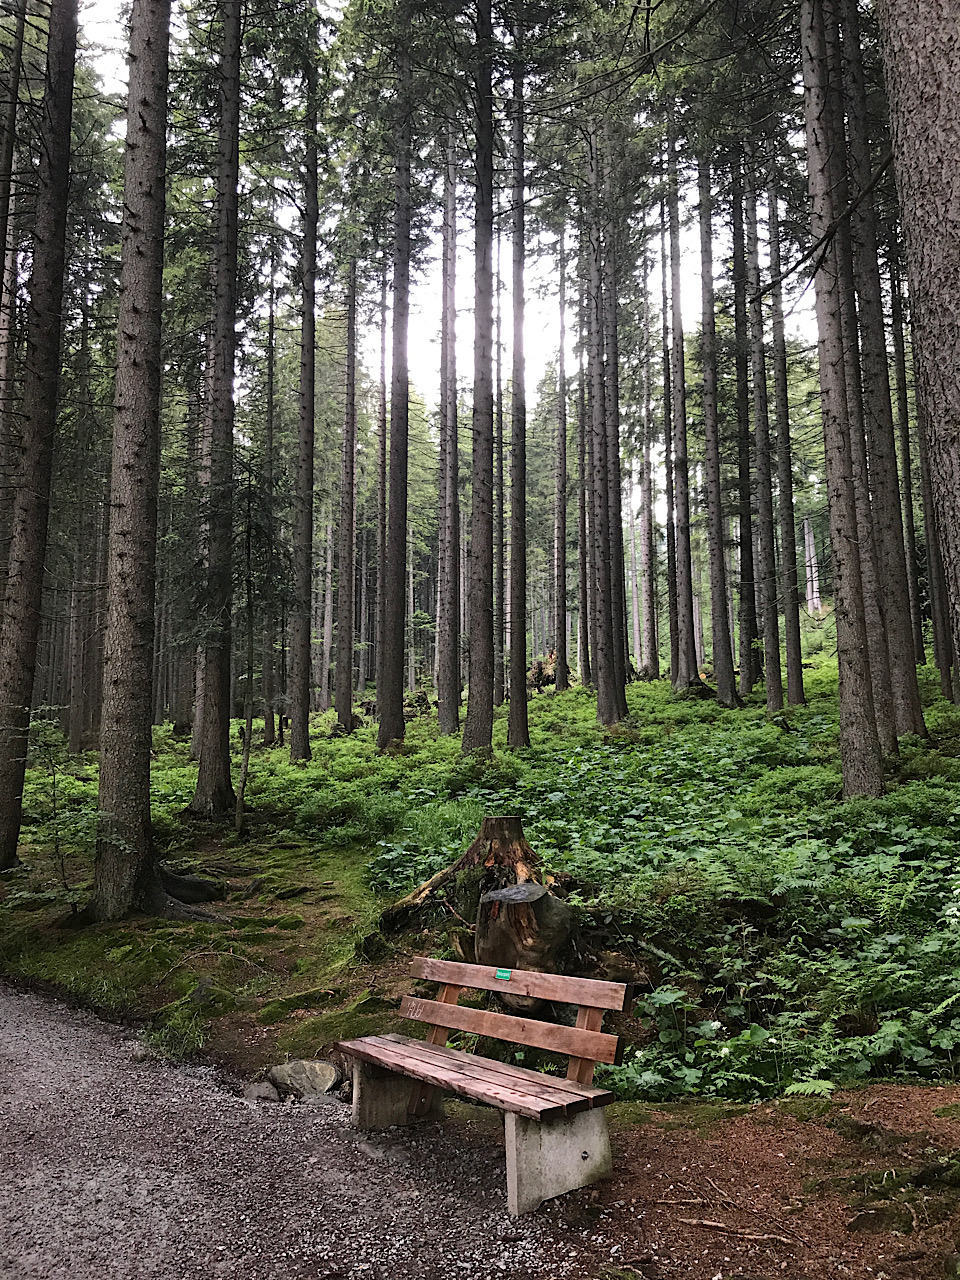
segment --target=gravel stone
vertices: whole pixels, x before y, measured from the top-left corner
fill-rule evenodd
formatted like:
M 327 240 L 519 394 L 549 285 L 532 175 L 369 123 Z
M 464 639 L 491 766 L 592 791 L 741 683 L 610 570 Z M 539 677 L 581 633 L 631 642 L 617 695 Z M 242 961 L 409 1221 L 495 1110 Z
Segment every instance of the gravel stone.
M 62 1280 L 101 1276 L 110 1280 L 199 1280 L 222 1275 L 235 1280 L 448 1280 L 452 1275 L 477 1280 L 506 1275 L 513 1280 L 569 1280 L 595 1275 L 594 1251 L 543 1212 L 514 1221 L 506 1216 L 503 1146 L 463 1124 L 429 1125 L 374 1135 L 355 1133 L 344 1105 L 255 1106 L 242 1096 L 243 1086 L 212 1068 L 132 1061 L 128 1035 L 81 1011 L 0 985 L 0 1276 L 5 1280 Z

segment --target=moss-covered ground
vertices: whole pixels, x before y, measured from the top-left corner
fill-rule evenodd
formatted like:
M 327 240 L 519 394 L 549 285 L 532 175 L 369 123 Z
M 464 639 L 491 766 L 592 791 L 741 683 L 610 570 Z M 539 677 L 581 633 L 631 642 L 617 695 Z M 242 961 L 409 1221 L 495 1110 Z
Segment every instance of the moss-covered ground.
M 331 716 L 313 718 L 311 762 L 292 766 L 282 748 L 253 750 L 244 833 L 186 820 L 197 768 L 168 725 L 155 729 L 154 826 L 160 854 L 178 868 L 217 875 L 227 886 L 215 920 L 177 923 L 147 918 L 77 930 L 70 917 L 90 891 L 97 806 L 97 757 L 69 758 L 51 726 L 37 724 L 27 779 L 20 867 L 0 879 L 0 971 L 18 981 L 47 985 L 108 1014 L 145 1023 L 160 1048 L 172 1053 L 206 1053 L 249 1071 L 280 1057 L 318 1054 L 336 1040 L 399 1025 L 396 1009 L 409 954 L 449 954 L 456 919 L 442 908 L 417 919 L 406 933 L 383 938 L 375 928 L 383 906 L 460 855 L 486 812 L 519 812 L 529 839 L 579 917 L 584 971 L 638 983 L 638 1004 L 620 1028 L 631 1041 L 623 1065 L 605 1074 L 624 1098 L 648 1104 L 694 1095 L 713 1105 L 800 1091 L 794 1101 L 827 1099 L 836 1082 L 872 1077 L 953 1078 L 960 1028 L 960 709 L 940 699 L 934 672 L 922 672 L 930 740 L 908 740 L 888 767 L 887 794 L 879 800 L 842 802 L 837 741 L 834 666 L 827 660 L 807 670 L 808 704 L 769 721 L 759 698 L 740 712 L 673 696 L 664 682 L 629 687 L 629 718 L 610 733 L 598 727 L 589 690 L 538 694 L 530 701 L 531 748 L 507 751 L 505 716 L 497 718 L 492 759 L 462 758 L 457 740 L 440 738 L 434 716 L 412 720 L 402 749 L 379 755 L 370 723 L 346 739 L 333 736 Z

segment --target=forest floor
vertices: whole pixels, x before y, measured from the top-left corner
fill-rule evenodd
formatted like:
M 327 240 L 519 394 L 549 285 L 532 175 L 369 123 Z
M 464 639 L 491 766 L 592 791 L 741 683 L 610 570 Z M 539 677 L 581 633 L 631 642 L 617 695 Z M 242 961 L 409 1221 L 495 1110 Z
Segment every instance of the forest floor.
M 252 753 L 245 830 L 194 823 L 184 813 L 197 778 L 188 743 L 157 726 L 152 781 L 154 838 L 171 866 L 220 878 L 223 892 L 209 920 L 134 919 L 78 930 L 75 911 L 89 898 L 97 818 L 97 755 L 69 756 L 54 725 L 34 725 L 18 868 L 0 877 L 0 974 L 16 985 L 0 996 L 1 1217 L 0 1276 L 24 1280 L 73 1275 L 185 1277 L 426 1276 L 680 1280 L 839 1276 L 921 1280 L 960 1273 L 960 989 L 960 708 L 941 699 L 934 671 L 922 672 L 929 739 L 904 740 L 887 767 L 884 797 L 843 801 L 837 744 L 835 664 L 826 658 L 807 671 L 808 704 L 768 719 L 760 692 L 742 711 L 674 697 L 664 681 L 629 687 L 630 717 L 610 732 L 599 727 L 589 689 L 530 699 L 531 748 L 508 751 L 501 712 L 489 761 L 464 756 L 430 716 L 412 720 L 400 751 L 377 753 L 373 725 L 336 739 L 329 716 L 313 718 L 311 762 L 292 764 L 279 748 Z M 447 1127 L 367 1141 L 352 1133 L 342 1104 L 252 1107 L 240 1085 L 287 1058 L 327 1057 L 337 1040 L 410 1027 L 398 1018 L 411 954 L 456 957 L 469 930 L 456 899 L 440 900 L 393 933 L 380 928 L 382 908 L 459 856 L 486 814 L 516 813 L 555 890 L 575 912 L 578 941 L 566 971 L 635 984 L 635 1006 L 609 1023 L 625 1044 L 623 1065 L 598 1070 L 620 1099 L 612 1110 L 617 1171 L 611 1184 L 563 1198 L 517 1225 L 505 1218 L 500 1116 L 453 1102 Z M 73 1245 L 91 1250 L 87 1268 L 69 1269 Z M 156 1056 L 151 1064 L 131 1060 L 132 1042 Z M 525 1065 L 559 1069 L 527 1051 Z
M 618 1104 L 612 1111 L 616 1171 L 611 1182 L 566 1196 L 517 1221 L 505 1214 L 504 1167 L 499 1113 L 454 1102 L 447 1123 L 366 1136 L 353 1131 L 343 1103 L 257 1104 L 243 1099 L 239 1081 L 212 1068 L 138 1061 L 136 1036 L 57 1002 L 0 986 L 0 1272 L 6 1280 L 64 1280 L 78 1276 L 130 1280 L 198 1280 L 221 1275 L 241 1280 L 509 1278 L 513 1280 L 710 1280 L 848 1277 L 854 1280 L 927 1280 L 955 1274 L 960 1214 L 956 1152 L 960 1145 L 960 1087 L 873 1084 L 829 1099 L 739 1106 Z

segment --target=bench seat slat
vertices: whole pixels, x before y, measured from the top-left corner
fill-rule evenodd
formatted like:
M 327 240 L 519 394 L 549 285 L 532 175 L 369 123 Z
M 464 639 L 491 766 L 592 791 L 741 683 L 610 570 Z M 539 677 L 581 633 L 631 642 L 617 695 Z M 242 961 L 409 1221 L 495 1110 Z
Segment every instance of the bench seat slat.
M 614 1035 L 486 1011 L 405 996 L 401 1003 L 401 1015 L 412 1020 L 487 1036 L 501 1040 L 526 1045 L 594 1061 L 613 1063 L 617 1057 L 618 1038 Z
M 393 1033 L 377 1038 L 406 1046 L 418 1046 L 423 1056 L 437 1056 L 438 1061 L 448 1061 L 457 1065 L 458 1069 L 467 1074 L 473 1074 L 480 1078 L 500 1078 L 509 1087 L 554 1100 L 558 1103 L 566 1105 L 570 1113 L 594 1107 L 607 1105 L 615 1100 L 612 1091 L 579 1084 L 574 1081 L 551 1076 L 515 1065 L 481 1057 L 457 1049 L 432 1045 Z
M 551 1100 L 537 1098 L 531 1094 L 510 1088 L 496 1080 L 485 1080 L 464 1074 L 455 1063 L 442 1063 L 407 1045 L 399 1045 L 374 1036 L 342 1043 L 337 1047 L 346 1054 L 425 1082 L 447 1091 L 493 1104 L 502 1110 L 514 1112 L 539 1121 L 568 1114 L 568 1107 Z M 424 1042 L 412 1042 L 417 1046 Z
M 527 996 L 574 1005 L 587 1005 L 604 1009 L 623 1010 L 627 999 L 628 987 L 621 983 L 521 970 L 499 970 L 494 967 L 416 957 L 411 962 L 409 971 L 414 976 L 430 981 L 455 984 L 465 987 Z M 509 978 L 497 977 L 498 973 L 509 973 Z

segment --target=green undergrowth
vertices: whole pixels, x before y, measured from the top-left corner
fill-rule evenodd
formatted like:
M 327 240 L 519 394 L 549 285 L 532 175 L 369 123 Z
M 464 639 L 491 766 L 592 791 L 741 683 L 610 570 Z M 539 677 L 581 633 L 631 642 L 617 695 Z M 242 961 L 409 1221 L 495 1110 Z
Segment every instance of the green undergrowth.
M 370 723 L 348 738 L 331 737 L 332 715 L 314 717 L 310 763 L 291 765 L 284 750 L 254 750 L 248 790 L 249 825 L 242 838 L 185 819 L 197 768 L 168 725 L 155 730 L 153 822 L 162 854 L 180 868 L 217 874 L 229 887 L 220 922 L 145 922 L 77 931 L 62 924 L 89 893 L 96 817 L 97 757 L 69 758 L 48 726 L 37 730 L 25 792 L 22 868 L 0 880 L 0 967 L 11 976 L 57 987 L 116 1016 L 150 1017 L 160 1049 L 189 1053 L 242 1039 L 249 1053 L 313 1054 L 331 1041 L 396 1026 L 396 992 L 380 976 L 401 973 L 404 949 L 443 949 L 442 919 L 425 917 L 426 936 L 382 940 L 374 930 L 382 906 L 454 860 L 476 833 L 484 813 L 517 813 L 537 854 L 577 913 L 586 965 L 598 973 L 611 957 L 640 984 L 623 1063 L 600 1074 L 622 1097 L 646 1104 L 684 1099 L 740 1103 L 792 1091 L 796 1103 L 827 1104 L 833 1084 L 860 1078 L 953 1079 L 960 1039 L 960 709 L 940 700 L 934 672 L 922 672 L 931 741 L 908 740 L 888 770 L 887 794 L 879 800 L 842 801 L 837 739 L 835 666 L 824 660 L 807 672 L 808 704 L 768 720 L 760 697 L 738 712 L 672 695 L 665 681 L 630 686 L 628 718 L 611 732 L 597 727 L 595 701 L 585 689 L 535 695 L 530 702 L 531 748 L 507 751 L 505 714 L 498 713 L 492 757 L 461 757 L 458 740 L 440 738 L 434 718 L 415 719 L 401 748 L 379 755 Z

